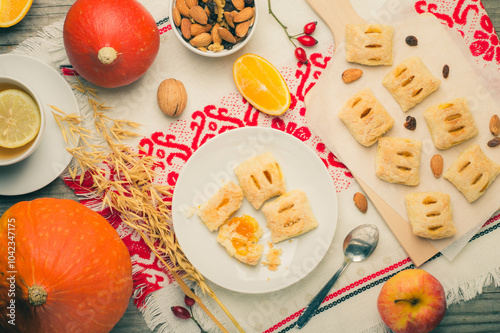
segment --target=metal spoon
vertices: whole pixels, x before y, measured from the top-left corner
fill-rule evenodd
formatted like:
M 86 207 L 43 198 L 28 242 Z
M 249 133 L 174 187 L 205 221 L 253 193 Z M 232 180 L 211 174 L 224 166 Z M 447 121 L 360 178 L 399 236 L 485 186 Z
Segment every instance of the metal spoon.
M 318 308 L 340 275 L 351 262 L 359 262 L 364 260 L 372 254 L 378 244 L 379 234 L 378 228 L 374 225 L 370 224 L 364 224 L 355 228 L 348 234 L 344 240 L 343 245 L 344 259 L 343 264 L 335 274 L 311 301 L 306 308 L 297 321 L 297 327 L 300 329 L 306 325 L 314 313 Z

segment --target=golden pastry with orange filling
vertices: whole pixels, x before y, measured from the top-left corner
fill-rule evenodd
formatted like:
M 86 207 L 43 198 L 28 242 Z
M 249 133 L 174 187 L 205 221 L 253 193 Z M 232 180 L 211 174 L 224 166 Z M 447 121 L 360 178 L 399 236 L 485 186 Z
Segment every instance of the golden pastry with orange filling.
M 261 257 L 264 247 L 263 245 L 257 243 L 263 233 L 262 229 L 254 218 L 248 215 L 244 215 L 241 217 L 234 217 L 219 228 L 217 242 L 224 246 L 229 254 L 244 263 L 251 265 L 256 265 Z

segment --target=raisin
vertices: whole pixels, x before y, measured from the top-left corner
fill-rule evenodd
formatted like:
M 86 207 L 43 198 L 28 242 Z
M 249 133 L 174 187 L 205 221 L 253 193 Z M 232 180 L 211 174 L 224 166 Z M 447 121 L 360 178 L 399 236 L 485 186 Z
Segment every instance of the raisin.
M 405 40 L 408 45 L 411 46 L 417 46 L 418 44 L 418 40 L 415 36 L 409 35 L 411 36 L 407 36 Z
M 500 137 L 496 137 L 492 139 L 486 144 L 490 147 L 496 147 L 500 145 Z
M 411 116 L 407 116 L 406 119 L 406 121 L 404 125 L 407 129 L 412 131 L 416 129 L 416 120 L 415 118 Z
M 254 0 L 244 0 L 245 4 L 248 6 L 253 7 L 254 5 Z
M 442 74 L 445 79 L 448 78 L 450 69 L 448 65 L 446 65 L 448 64 L 444 65 L 442 72 Z
M 236 9 L 232 3 L 233 2 L 226 1 L 226 3 L 223 9 L 224 9 L 224 11 L 230 12 L 235 10 Z

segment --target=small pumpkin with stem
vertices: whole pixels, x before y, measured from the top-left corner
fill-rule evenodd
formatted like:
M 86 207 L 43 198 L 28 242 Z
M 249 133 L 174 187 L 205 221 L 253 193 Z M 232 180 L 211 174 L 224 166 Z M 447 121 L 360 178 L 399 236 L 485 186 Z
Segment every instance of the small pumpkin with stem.
M 0 317 L 0 332 L 31 332 L 35 333 L 78 332 L 106 333 L 110 331 L 123 315 L 129 303 L 133 286 L 131 260 L 128 250 L 114 229 L 102 216 L 79 203 L 69 199 L 42 198 L 31 201 L 19 202 L 6 211 L 0 219 L 0 252 L 4 254 L 0 258 L 0 306 L 4 309 L 15 303 L 15 327 L 8 322 L 13 319 L 9 311 L 2 311 Z
M 147 71 L 154 61 L 159 50 L 159 33 L 155 20 L 142 4 L 135 0 L 77 0 L 68 11 L 63 28 L 63 34 L 64 44 L 70 63 L 81 76 L 90 82 L 102 87 L 113 88 L 127 85 L 137 80 Z

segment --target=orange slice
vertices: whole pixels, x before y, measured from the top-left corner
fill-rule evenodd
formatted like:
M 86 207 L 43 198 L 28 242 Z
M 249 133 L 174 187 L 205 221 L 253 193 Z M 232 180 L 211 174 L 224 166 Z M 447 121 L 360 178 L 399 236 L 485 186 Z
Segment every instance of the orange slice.
M 32 4 L 32 0 L 0 0 L 0 27 L 9 27 L 21 21 L 25 16 L 29 10 Z
M 238 90 L 249 103 L 257 109 L 267 114 L 275 116 L 283 114 L 289 107 L 291 100 L 289 89 L 284 79 L 276 68 L 270 62 L 263 58 L 254 54 L 245 54 L 236 60 L 233 66 L 233 78 Z

